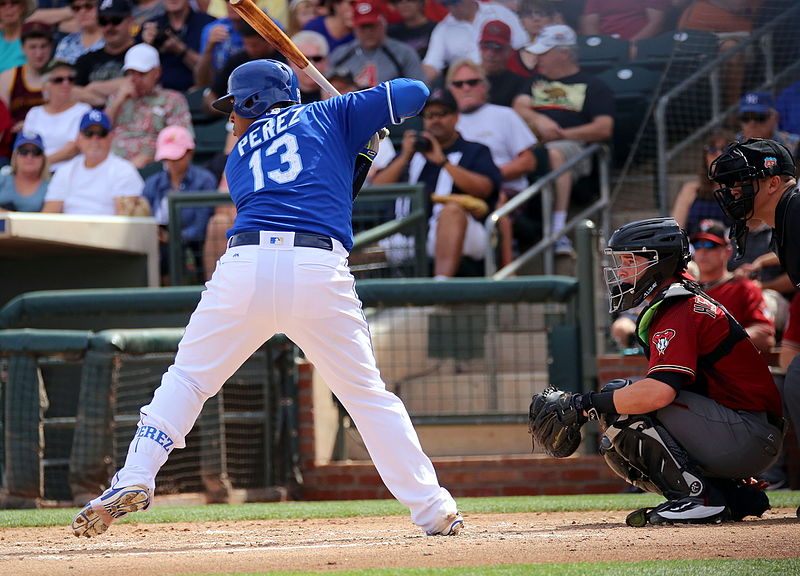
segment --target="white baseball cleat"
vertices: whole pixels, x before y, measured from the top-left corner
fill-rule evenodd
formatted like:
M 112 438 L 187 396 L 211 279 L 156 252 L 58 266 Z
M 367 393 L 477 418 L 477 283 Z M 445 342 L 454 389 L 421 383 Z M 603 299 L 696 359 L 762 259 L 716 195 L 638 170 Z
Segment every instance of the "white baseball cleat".
M 106 490 L 101 496 L 92 500 L 85 505 L 73 520 L 71 525 L 74 535 L 78 537 L 91 537 L 101 534 L 107 530 L 111 523 L 123 517 L 130 512 L 147 509 L 151 502 L 152 498 L 150 489 L 142 485 L 132 485 L 134 486 Z
M 458 535 L 464 526 L 464 521 L 460 511 L 445 517 L 441 524 L 441 528 L 426 532 L 426 534 L 430 536 L 453 536 Z

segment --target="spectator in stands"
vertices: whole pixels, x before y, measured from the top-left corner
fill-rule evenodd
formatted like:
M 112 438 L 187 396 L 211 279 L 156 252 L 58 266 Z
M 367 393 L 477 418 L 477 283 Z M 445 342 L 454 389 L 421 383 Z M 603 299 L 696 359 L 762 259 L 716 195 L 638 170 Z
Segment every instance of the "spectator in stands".
M 355 38 L 352 31 L 353 21 L 353 12 L 352 3 L 347 0 L 325 0 L 325 5 L 328 10 L 328 14 L 313 19 L 306 23 L 304 30 L 309 30 L 317 32 L 323 35 L 327 40 L 330 53 L 341 45 L 350 42 Z
M 527 85 L 527 79 L 513 72 L 508 69 L 509 59 L 512 53 L 511 42 L 511 31 L 507 24 L 498 20 L 487 22 L 482 31 L 479 43 L 482 67 L 489 85 L 489 102 L 496 105 L 505 106 L 511 106 L 515 96 L 521 93 Z
M 194 71 L 195 87 L 206 87 L 210 86 L 215 75 L 223 69 L 229 57 L 243 48 L 243 41 L 238 26 L 242 19 L 230 3 L 226 3 L 227 14 L 226 18 L 220 18 L 206 25 L 203 29 L 201 35 L 201 42 L 202 52 Z
M 564 19 L 551 0 L 522 0 L 519 5 L 518 13 L 522 24 L 529 35 L 531 43 L 535 41 L 539 33 L 544 27 L 559 24 L 565 24 Z M 513 52 L 508 64 L 509 70 L 520 76 L 530 78 L 533 74 L 536 64 L 536 55 L 526 49 L 527 45 Z
M 749 37 L 763 0 L 673 0 L 673 5 L 683 10 L 677 25 L 678 30 L 703 30 L 716 34 L 720 42 L 719 48 L 722 52 L 730 50 Z M 727 60 L 722 70 L 723 96 L 723 106 L 733 105 L 742 92 L 745 67 L 745 52 L 741 52 Z
M 541 142 L 545 143 L 548 154 L 541 159 L 549 161 L 549 167 L 539 166 L 541 172 L 555 170 L 581 153 L 587 143 L 608 141 L 614 133 L 614 97 L 606 85 L 592 75 L 582 71 L 577 60 L 576 35 L 569 26 L 556 25 L 543 28 L 535 42 L 528 49 L 538 56 L 537 73 L 530 81 L 529 89 L 514 100 L 514 108 L 526 121 Z M 556 179 L 552 227 L 553 235 L 562 232 L 565 224 L 574 180 L 590 174 L 592 169 L 592 159 L 585 159 Z M 555 244 L 555 254 L 574 254 L 569 238 L 563 235 Z
M 357 85 L 366 88 L 394 78 L 405 77 L 424 81 L 425 74 L 419 57 L 411 47 L 404 43 L 386 36 L 387 23 L 382 0 L 358 0 L 353 5 L 353 28 L 356 39 L 338 47 L 329 56 L 331 66 L 348 68 L 353 74 Z
M 0 98 L 0 167 L 6 166 L 9 162 L 11 154 L 11 147 L 14 135 L 13 130 L 13 122 L 8 109 L 4 102 Z
M 427 52 L 431 34 L 436 24 L 425 15 L 425 0 L 391 0 L 392 5 L 401 18 L 400 22 L 390 24 L 387 32 L 390 37 L 405 43 L 412 47 L 417 53 L 420 59 L 424 58 Z
M 800 80 L 790 85 L 783 90 L 776 101 L 776 107 L 779 117 L 779 129 L 791 133 L 800 134 Z
M 796 289 L 781 265 L 776 254 L 772 248 L 772 228 L 760 220 L 756 219 L 750 219 L 747 224 L 748 228 L 748 234 L 744 255 L 739 259 L 732 257 L 728 264 L 728 269 L 732 271 L 738 276 L 757 280 L 765 294 L 772 291 L 780 294 L 787 298 L 793 298 Z M 770 301 L 776 322 L 780 317 L 781 302 L 774 303 Z
M 147 202 L 142 200 L 143 181 L 135 166 L 126 160 L 110 153 L 111 147 L 111 121 L 105 113 L 99 110 L 92 110 L 82 118 L 77 142 L 80 154 L 67 162 L 56 171 L 48 187 L 43 212 L 92 215 L 149 215 L 149 210 L 141 212 L 141 208 L 147 208 Z
M 53 172 L 64 162 L 79 154 L 76 142 L 81 118 L 92 109 L 88 104 L 74 101 L 72 95 L 75 78 L 74 66 L 66 61 L 52 60 L 44 69 L 44 88 L 45 104 L 30 109 L 25 117 L 23 130 L 42 135 L 44 143 L 44 148 L 50 168 Z
M 80 56 L 88 52 L 101 49 L 104 45 L 103 32 L 99 25 L 97 4 L 96 0 L 72 0 L 69 7 L 76 16 L 79 26 L 79 31 L 67 35 L 60 40 L 56 48 L 54 58 L 58 60 L 74 64 Z
M 285 0 L 255 0 L 256 5 L 283 29 L 285 30 L 288 25 L 288 2 Z M 193 0 L 197 5 L 199 10 L 203 11 L 215 18 L 223 18 L 226 14 L 226 0 Z M 206 4 L 207 8 L 203 8 L 204 4 Z
M 327 41 L 320 33 L 309 30 L 304 30 L 292 36 L 292 40 L 297 47 L 322 74 L 326 74 L 329 67 L 329 50 Z M 302 71 L 294 64 L 290 62 L 290 65 L 297 75 L 301 94 L 301 103 L 319 101 L 322 97 L 321 89 L 317 83 Z
M 26 62 L 19 66 L 6 70 L 0 74 L 0 98 L 9 110 L 13 123 L 13 132 L 18 133 L 22 128 L 26 114 L 32 107 L 44 104 L 43 87 L 43 71 L 52 56 L 52 38 L 50 28 L 38 22 L 28 22 L 23 26 L 21 35 L 22 49 L 26 57 Z
M 745 329 L 754 345 L 762 352 L 769 352 L 775 344 L 775 328 L 772 316 L 765 301 L 761 288 L 751 280 L 735 276 L 727 270 L 727 265 L 733 252 L 728 240 L 725 226 L 721 221 L 705 220 L 690 238 L 694 250 L 693 259 L 697 265 L 700 284 L 705 293 L 721 303 Z
M 75 65 L 77 86 L 74 91 L 75 98 L 96 107 L 105 107 L 108 97 L 118 90 L 123 81 L 123 66 L 125 53 L 134 44 L 132 33 L 131 0 L 105 0 L 98 8 L 98 20 L 103 33 L 104 46 L 100 49 L 88 52 L 77 59 Z
M 504 6 L 490 1 L 482 2 L 475 0 L 447 0 L 443 3 L 450 12 L 434 29 L 431 35 L 428 51 L 423 62 L 428 80 L 432 82 L 442 74 L 453 61 L 464 58 L 468 58 L 476 62 L 480 62 L 479 39 L 484 25 L 489 21 L 498 20 L 506 23 L 511 31 L 511 44 L 514 49 L 519 49 L 529 42 L 529 38 L 517 15 Z
M 696 232 L 701 221 L 709 219 L 727 221 L 714 195 L 715 185 L 708 178 L 708 168 L 712 161 L 718 157 L 724 149 L 733 139 L 733 134 L 723 130 L 718 130 L 710 133 L 706 138 L 703 145 L 702 158 L 698 164 L 698 173 L 697 177 L 685 183 L 681 188 L 673 204 L 671 215 L 682 229 L 686 230 L 690 235 Z
M 114 126 L 112 133 L 112 152 L 130 161 L 138 168 L 142 168 L 155 160 L 156 142 L 159 132 L 168 126 L 181 126 L 191 130 L 191 116 L 185 96 L 177 91 L 163 88 L 159 82 L 162 76 L 158 50 L 148 44 L 142 43 L 134 46 L 126 53 L 124 65 L 125 80 L 117 92 L 113 95 L 107 108 L 107 113 Z
M 745 94 L 740 100 L 738 112 L 741 130 L 736 139 L 740 141 L 744 141 L 750 138 L 764 138 L 774 140 L 787 147 L 792 153 L 796 155 L 800 141 L 800 135 L 779 130 L 779 115 L 775 107 L 774 101 L 770 93 L 762 91 L 754 91 Z
M 217 189 L 217 180 L 212 173 L 204 168 L 192 164 L 195 143 L 191 133 L 184 127 L 171 125 L 164 128 L 158 135 L 156 146 L 155 159 L 163 163 L 164 170 L 148 177 L 144 184 L 143 196 L 147 199 L 153 216 L 159 225 L 159 240 L 161 252 L 161 264 L 162 284 L 167 284 L 165 280 L 169 272 L 169 219 L 168 196 L 187 192 L 212 191 Z M 207 224 L 215 209 L 209 207 L 187 207 L 180 210 L 180 241 L 187 261 L 195 263 L 198 274 L 191 280 L 202 283 L 205 278 L 200 276 L 203 272 L 202 258 Z
M 216 206 L 207 224 L 203 252 L 203 265 L 206 279 L 210 279 L 215 269 L 217 260 L 227 250 L 227 230 L 232 228 L 236 215 L 236 209 L 234 204 L 230 202 Z M 228 193 L 229 189 L 224 172 L 224 164 L 228 156 L 238 140 L 233 134 L 231 129 L 228 133 L 223 150 L 215 158 L 216 162 L 212 162 L 210 166 L 222 166 L 218 174 L 213 175 L 218 178 L 218 188 L 221 193 Z
M 164 0 L 166 13 L 157 19 L 146 22 L 142 27 L 141 40 L 153 46 L 159 51 L 163 71 L 162 80 L 164 88 L 185 92 L 195 85 L 194 70 L 198 64 L 203 47 L 201 43 L 201 34 L 206 25 L 213 22 L 214 18 L 204 12 L 194 11 L 187 0 Z
M 166 13 L 163 0 L 134 0 L 134 5 L 132 11 L 132 17 L 135 25 L 138 29 L 146 22 L 162 17 Z
M 288 34 L 292 36 L 303 30 L 307 23 L 317 17 L 318 4 L 316 0 L 292 0 L 289 4 L 289 13 Z
M 276 51 L 272 45 L 258 34 L 248 23 L 243 20 L 239 23 L 239 31 L 242 36 L 244 46 L 243 50 L 237 52 L 232 55 L 221 72 L 216 75 L 209 90 L 204 91 L 203 100 L 205 111 L 209 114 L 221 114 L 211 107 L 211 103 L 220 96 L 227 93 L 227 86 L 228 78 L 233 70 L 240 65 L 251 60 L 267 58 L 285 61 L 283 55 Z
M 21 132 L 15 141 L 9 170 L 0 172 L 0 212 L 11 211 L 37 212 L 42 209 L 49 179 L 50 173 L 42 139 L 38 134 L 29 132 Z
M 527 176 L 535 170 L 536 162 L 532 149 L 537 142 L 536 138 L 523 120 L 512 108 L 489 103 L 489 83 L 482 67 L 471 60 L 459 60 L 452 64 L 446 77 L 446 84 L 456 101 L 460 117 L 455 128 L 465 140 L 482 144 L 490 149 L 494 163 L 500 171 L 503 181 L 499 198 L 501 203 L 517 194 L 528 186 Z M 501 262 L 506 265 L 513 259 L 512 236 L 509 220 L 501 224 L 502 241 L 501 248 Z
M 656 36 L 667 30 L 668 16 L 672 6 L 671 0 L 587 0 L 586 4 L 581 17 L 581 34 L 585 36 L 596 35 L 605 35 L 628 40 L 633 44 L 638 40 Z
M 23 23 L 27 17 L 33 13 L 36 7 L 36 0 L 4 0 L 0 6 L 0 72 L 21 66 L 25 63 L 26 59 L 22 49 L 21 35 Z
M 410 130 L 405 132 L 400 152 L 389 165 L 374 177 L 373 184 L 378 185 L 400 182 L 423 183 L 427 194 L 432 194 L 435 202 L 430 213 L 426 252 L 434 261 L 434 279 L 443 279 L 457 275 L 464 255 L 474 260 L 483 260 L 487 245 L 486 232 L 481 222 L 493 206 L 501 185 L 502 177 L 492 158 L 490 150 L 482 144 L 465 140 L 456 129 L 459 118 L 456 102 L 446 90 L 435 89 L 423 109 L 424 131 L 420 134 Z M 396 216 L 404 216 L 401 209 Z

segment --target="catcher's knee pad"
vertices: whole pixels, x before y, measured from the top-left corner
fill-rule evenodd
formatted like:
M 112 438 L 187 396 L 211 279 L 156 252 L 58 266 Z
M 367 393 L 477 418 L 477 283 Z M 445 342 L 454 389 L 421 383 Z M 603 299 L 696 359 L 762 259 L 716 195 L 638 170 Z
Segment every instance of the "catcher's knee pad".
M 605 436 L 613 447 L 616 454 L 638 473 L 641 478 L 652 484 L 668 499 L 677 499 L 688 496 L 700 496 L 706 489 L 701 475 L 693 471 L 686 452 L 654 418 L 644 415 L 622 415 L 605 431 Z

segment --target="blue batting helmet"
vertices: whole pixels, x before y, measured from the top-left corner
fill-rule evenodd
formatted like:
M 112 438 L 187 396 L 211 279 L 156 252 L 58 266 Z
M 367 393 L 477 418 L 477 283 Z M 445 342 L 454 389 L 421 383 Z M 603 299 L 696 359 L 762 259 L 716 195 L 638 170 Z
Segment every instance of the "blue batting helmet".
M 233 70 L 228 79 L 228 93 L 211 103 L 215 109 L 229 114 L 233 110 L 242 118 L 257 118 L 277 104 L 285 103 L 300 104 L 300 91 L 296 74 L 291 68 L 282 62 L 266 59 L 261 59 L 244 63 Z

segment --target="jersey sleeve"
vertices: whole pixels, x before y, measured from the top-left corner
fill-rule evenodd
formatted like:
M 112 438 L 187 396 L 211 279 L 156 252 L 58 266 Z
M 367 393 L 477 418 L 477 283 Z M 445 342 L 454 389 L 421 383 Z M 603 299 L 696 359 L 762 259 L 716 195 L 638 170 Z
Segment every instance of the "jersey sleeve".
M 696 375 L 698 351 L 698 334 L 697 325 L 690 316 L 690 298 L 682 302 L 674 304 L 665 310 L 659 312 L 649 331 L 647 344 L 650 352 L 650 362 L 647 375 L 656 377 L 663 372 L 671 372 L 687 376 L 693 380 Z

